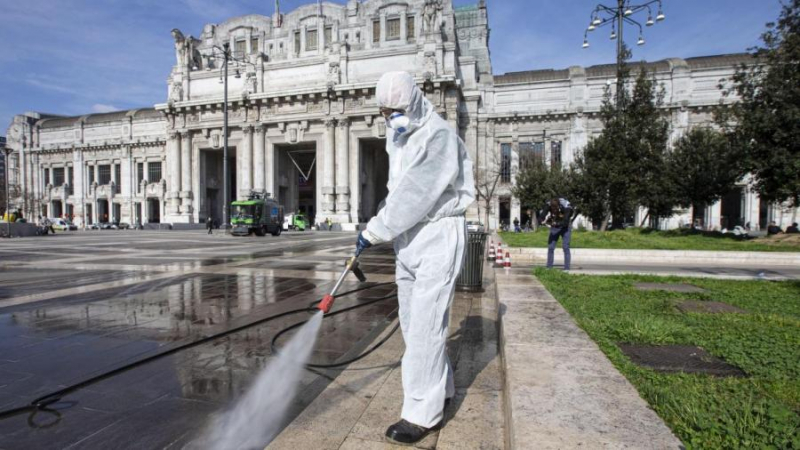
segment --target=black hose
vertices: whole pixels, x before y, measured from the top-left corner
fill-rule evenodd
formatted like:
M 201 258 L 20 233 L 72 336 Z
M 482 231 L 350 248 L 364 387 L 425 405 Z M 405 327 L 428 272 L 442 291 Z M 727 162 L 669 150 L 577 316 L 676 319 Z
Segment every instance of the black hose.
M 399 322 L 384 338 L 369 349 L 358 356 L 348 360 L 332 364 L 314 364 L 312 363 L 306 364 L 306 368 L 336 368 L 346 366 L 367 356 L 376 350 L 382 345 L 389 340 L 399 327 Z M 394 292 L 385 296 L 372 299 L 366 302 L 336 311 L 325 315 L 324 317 L 329 317 L 347 312 L 351 310 L 366 306 L 395 297 L 396 293 Z M 276 345 L 277 340 L 284 334 L 307 323 L 310 319 L 295 324 L 280 330 L 273 338 L 270 345 L 271 352 L 277 355 L 278 351 Z M 317 303 L 316 301 L 311 307 Z
M 34 414 L 39 411 L 52 411 L 48 406 L 60 401 L 62 397 L 103 380 L 189 348 L 204 344 L 228 335 L 236 333 L 248 328 L 268 322 L 286 316 L 303 312 L 315 312 L 318 301 L 308 307 L 288 311 L 271 316 L 184 344 L 144 358 L 98 375 L 37 398 L 27 405 L 0 411 L 0 420 L 31 411 L 30 423 Z M 385 297 L 381 297 L 327 314 L 324 317 L 331 316 L 366 306 L 391 298 L 395 294 L 391 294 Z M 393 284 L 392 282 L 385 282 L 359 288 L 336 295 L 335 299 L 366 290 Z M 353 362 L 366 356 L 389 338 L 387 337 L 368 352 L 353 360 Z M 289 329 L 302 325 L 305 321 L 278 332 L 277 337 Z M 270 346 L 274 349 L 274 338 Z

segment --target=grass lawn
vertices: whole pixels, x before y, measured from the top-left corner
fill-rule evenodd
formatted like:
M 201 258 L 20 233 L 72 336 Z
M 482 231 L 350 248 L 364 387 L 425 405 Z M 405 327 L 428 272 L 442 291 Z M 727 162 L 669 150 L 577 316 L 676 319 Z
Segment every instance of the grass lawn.
M 572 234 L 571 248 L 624 249 L 698 250 L 721 251 L 762 251 L 785 252 L 800 252 L 800 235 L 781 236 L 781 238 L 763 238 L 744 240 L 731 234 L 685 230 L 658 231 L 647 229 L 630 228 L 624 230 L 603 232 L 574 230 Z M 502 240 L 513 247 L 547 247 L 549 230 L 541 227 L 538 232 L 524 233 L 501 232 Z
M 535 274 L 589 335 L 689 449 L 775 448 L 780 449 L 800 449 L 800 282 L 736 281 L 692 278 L 687 280 L 648 276 L 593 276 L 571 275 L 539 268 Z M 722 377 L 694 374 L 673 374 L 659 373 L 633 364 L 617 347 L 617 343 L 697 345 L 745 371 L 749 376 L 745 378 Z M 675 302 L 681 299 L 721 301 L 747 310 L 748 314 L 720 314 L 682 313 L 675 308 Z M 708 292 L 691 294 L 654 291 L 646 292 L 636 290 L 632 284 L 638 281 L 681 281 L 705 288 Z

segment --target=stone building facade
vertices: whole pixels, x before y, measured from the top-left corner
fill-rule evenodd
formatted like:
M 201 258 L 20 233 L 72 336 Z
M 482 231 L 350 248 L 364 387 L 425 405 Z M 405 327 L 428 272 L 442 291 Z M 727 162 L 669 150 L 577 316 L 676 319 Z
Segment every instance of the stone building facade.
M 101 221 L 192 223 L 223 219 L 223 84 L 221 48 L 227 43 L 238 63 L 228 63 L 229 190 L 232 199 L 245 197 L 252 189 L 269 191 L 290 211 L 302 211 L 319 223 L 329 218 L 350 230 L 371 217 L 386 194 L 388 160 L 384 151 L 386 129 L 375 102 L 375 83 L 388 70 L 411 71 L 438 112 L 460 132 L 481 174 L 501 172 L 501 183 L 491 203 L 489 226 L 525 216 L 534 205 L 522 205 L 509 193 L 521 159 L 538 156 L 555 166 L 568 163 L 600 129 L 598 114 L 605 86 L 615 77 L 614 65 L 493 75 L 489 50 L 488 12 L 484 0 L 473 6 L 454 9 L 451 0 L 349 0 L 346 4 L 316 3 L 282 14 L 277 3 L 273 16 L 254 14 L 206 25 L 197 38 L 173 29 L 176 61 L 168 77 L 165 102 L 150 108 L 73 117 L 27 113 L 16 116 L 8 131 L 8 144 L 13 150 L 15 201 L 31 217 L 69 215 L 80 225 Z M 711 121 L 711 107 L 722 101 L 718 81 L 729 77 L 746 54 L 659 61 L 647 66 L 666 89 L 665 107 L 671 116 L 673 139 L 693 126 Z M 761 203 L 745 184 L 738 196 L 700 211 L 684 211 L 666 225 L 673 227 L 697 218 L 712 226 L 777 219 L 784 210 Z M 485 205 L 477 203 L 469 214 L 482 218 Z

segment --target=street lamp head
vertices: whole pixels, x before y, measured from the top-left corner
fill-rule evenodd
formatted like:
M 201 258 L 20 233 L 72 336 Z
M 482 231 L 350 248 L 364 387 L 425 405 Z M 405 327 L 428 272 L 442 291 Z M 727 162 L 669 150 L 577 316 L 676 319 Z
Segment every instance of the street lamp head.
M 237 69 L 235 73 L 235 78 L 239 79 L 240 77 L 241 79 L 241 75 L 239 70 Z
M 629 7 L 627 8 L 626 8 L 623 14 L 627 17 L 633 14 L 633 10 Z
M 646 22 L 646 26 L 653 26 L 655 22 L 654 21 L 652 17 L 653 16 L 648 16 L 648 18 Z
M 584 49 L 589 47 L 589 43 L 587 39 L 585 39 L 582 45 L 582 49 L 583 47 Z
M 596 28 L 593 22 L 588 26 L 587 31 L 594 31 Z
M 640 35 L 638 40 L 636 44 L 640 46 L 645 44 L 645 39 L 644 41 L 643 36 Z
M 610 35 L 610 40 L 615 40 L 617 37 L 616 31 L 612 29 L 612 31 Z
M 602 20 L 597 16 L 595 16 L 592 22 L 593 25 L 597 26 L 601 24 L 602 22 Z
M 665 18 L 665 16 L 661 10 L 659 10 L 657 16 L 656 15 L 656 20 L 659 21 L 659 22 L 664 20 Z

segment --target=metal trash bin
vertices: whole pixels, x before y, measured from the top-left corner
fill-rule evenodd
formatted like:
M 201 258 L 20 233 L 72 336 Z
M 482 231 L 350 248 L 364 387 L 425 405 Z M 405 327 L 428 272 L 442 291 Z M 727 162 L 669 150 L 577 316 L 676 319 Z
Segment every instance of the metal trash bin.
M 484 256 L 485 250 L 485 244 L 487 233 L 479 232 L 469 232 L 465 252 L 465 256 L 460 273 L 456 281 L 456 287 L 458 291 L 475 292 L 481 292 L 482 290 Z

